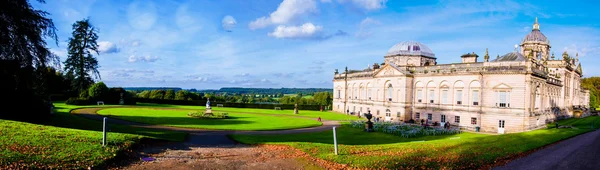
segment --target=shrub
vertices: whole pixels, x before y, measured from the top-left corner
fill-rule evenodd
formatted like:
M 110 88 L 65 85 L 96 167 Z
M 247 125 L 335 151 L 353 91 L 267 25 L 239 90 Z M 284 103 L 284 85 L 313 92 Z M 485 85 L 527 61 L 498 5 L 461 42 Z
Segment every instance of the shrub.
M 91 86 L 88 90 L 89 97 L 90 97 L 93 99 L 100 99 L 104 97 L 108 92 L 109 89 L 108 88 L 103 82 L 98 82 Z
M 462 133 L 458 128 L 444 129 L 446 128 L 428 128 L 421 126 L 417 125 L 400 123 L 382 122 L 374 122 L 373 127 L 374 131 L 392 134 L 407 138 L 425 136 L 446 135 Z M 359 128 L 364 129 L 365 121 L 352 121 L 350 126 L 354 128 Z
M 74 97 L 73 97 L 69 98 L 69 99 L 65 101 L 65 104 L 72 105 L 89 105 L 93 104 L 93 101 L 88 98 L 84 98 L 78 97 L 80 98 Z

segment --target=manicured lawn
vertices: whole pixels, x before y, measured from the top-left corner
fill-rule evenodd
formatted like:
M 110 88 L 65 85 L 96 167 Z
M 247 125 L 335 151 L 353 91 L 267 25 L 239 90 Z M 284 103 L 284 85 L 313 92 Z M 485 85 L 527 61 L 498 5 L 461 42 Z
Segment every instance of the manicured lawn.
M 282 135 L 231 135 L 232 138 L 243 143 L 254 144 L 286 144 L 300 149 L 313 156 L 328 160 L 361 168 L 379 168 L 400 169 L 404 168 L 435 169 L 476 169 L 488 166 L 500 161 L 506 160 L 529 151 L 570 137 L 597 129 L 600 125 L 600 117 L 594 116 L 581 119 L 572 119 L 561 121 L 560 125 L 572 125 L 579 129 L 544 129 L 520 133 L 500 135 L 488 135 L 468 133 L 442 136 L 430 136 L 415 138 L 405 138 L 377 132 L 367 133 L 359 129 L 349 127 L 345 125 L 337 129 L 337 139 L 339 146 L 339 155 L 333 155 L 333 138 L 332 131 L 313 133 Z
M 98 114 L 114 117 L 125 120 L 143 123 L 169 126 L 191 128 L 211 129 L 232 130 L 270 130 L 291 129 L 309 127 L 320 126 L 322 123 L 312 119 L 308 119 L 285 116 L 275 116 L 267 114 L 253 114 L 229 112 L 229 119 L 202 119 L 190 117 L 186 115 L 192 110 L 168 110 L 145 108 L 111 108 L 98 111 Z M 218 112 L 216 108 L 213 112 Z
M 360 119 L 356 116 L 351 116 L 340 113 L 330 112 L 313 111 L 305 110 L 300 110 L 298 115 L 293 113 L 293 110 L 283 110 L 265 109 L 243 108 L 216 107 L 212 106 L 213 111 L 229 112 L 246 113 L 251 113 L 274 114 L 278 114 L 300 116 L 305 117 L 316 118 L 320 117 L 324 120 L 335 120 L 339 121 L 356 120 Z M 137 106 L 156 107 L 174 108 L 187 109 L 191 109 L 204 110 L 206 106 L 190 106 L 176 105 L 160 104 L 142 103 L 138 103 Z
M 112 105 L 96 106 L 98 105 L 81 106 L 67 105 L 63 103 L 54 103 L 57 113 L 48 121 L 44 124 L 49 125 L 63 127 L 77 129 L 97 131 L 102 132 L 102 122 L 100 121 L 89 119 L 72 114 L 68 113 L 73 109 L 77 108 L 96 107 L 110 107 L 121 106 L 119 105 Z M 188 133 L 162 130 L 150 129 L 129 126 L 125 125 L 113 124 L 109 124 L 110 132 L 114 132 L 132 134 L 140 135 L 151 138 L 172 141 L 184 141 Z

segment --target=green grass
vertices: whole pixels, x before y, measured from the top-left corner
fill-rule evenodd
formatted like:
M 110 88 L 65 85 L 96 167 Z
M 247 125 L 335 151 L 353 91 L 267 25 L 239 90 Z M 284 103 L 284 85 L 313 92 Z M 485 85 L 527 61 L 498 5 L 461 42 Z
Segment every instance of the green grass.
M 57 113 L 48 121 L 44 124 L 49 125 L 63 127 L 77 129 L 97 131 L 102 132 L 102 121 L 94 120 L 78 116 L 70 113 L 72 109 L 80 108 L 97 107 L 116 107 L 121 105 L 101 105 L 99 106 L 95 105 L 81 106 L 67 105 L 63 103 L 54 103 Z M 113 124 L 109 124 L 110 132 L 114 132 L 132 134 L 140 135 L 151 138 L 172 141 L 184 141 L 188 133 L 163 130 L 150 129 L 135 127 L 125 125 Z
M 186 115 L 192 110 L 164 110 L 145 108 L 110 108 L 98 111 L 98 114 L 114 117 L 120 119 L 136 122 L 168 126 L 190 128 L 212 129 L 227 130 L 272 130 L 291 129 L 309 127 L 320 126 L 322 123 L 312 119 L 308 119 L 285 116 L 276 116 L 264 114 L 253 114 L 229 112 L 229 119 L 200 119 L 190 117 Z M 216 113 L 216 109 L 212 111 Z
M 248 113 L 274 114 L 279 115 L 289 115 L 305 117 L 312 118 L 316 118 L 320 117 L 324 120 L 335 120 L 339 121 L 356 120 L 360 119 L 356 116 L 352 116 L 346 115 L 342 113 L 338 113 L 325 111 L 324 112 L 318 111 L 300 110 L 298 114 L 294 114 L 292 110 L 282 110 L 266 109 L 244 108 L 217 107 L 213 106 L 212 109 L 214 111 L 225 112 Z M 205 106 L 192 106 L 174 105 L 162 104 L 142 103 L 138 103 L 137 106 L 154 107 L 177 108 L 182 109 L 186 109 L 205 110 Z
M 232 138 L 243 143 L 254 144 L 286 144 L 300 149 L 313 156 L 327 160 L 360 168 L 378 168 L 401 169 L 405 168 L 434 169 L 476 169 L 494 164 L 499 161 L 506 160 L 534 149 L 596 129 L 600 126 L 600 117 L 594 116 L 581 119 L 571 119 L 558 122 L 562 125 L 572 125 L 578 129 L 542 129 L 528 132 L 500 135 L 489 135 L 469 133 L 464 133 L 455 135 L 435 136 L 430 136 L 415 138 L 405 138 L 377 132 L 367 133 L 359 129 L 349 127 L 345 125 L 337 129 L 337 139 L 339 146 L 339 155 L 333 155 L 333 136 L 331 131 L 312 133 L 281 135 L 231 135 Z
M 118 133 L 110 133 L 108 137 L 109 146 L 105 147 L 101 147 L 102 136 L 101 132 L 72 129 L 41 125 L 5 120 L 0 120 L 0 170 L 3 165 L 11 169 L 21 167 L 34 168 L 32 169 L 43 168 L 86 168 L 89 166 L 95 167 L 101 164 L 105 161 L 114 157 L 116 153 L 131 146 L 134 143 L 140 140 L 142 136 Z M 14 167 L 9 166 L 14 165 Z
M 130 149 L 132 145 L 138 142 L 143 138 L 151 138 L 175 141 L 183 141 L 188 133 L 154 130 L 121 125 L 109 124 L 110 131 L 107 135 L 107 141 L 109 145 L 106 147 L 101 147 L 102 135 L 102 122 L 77 116 L 69 113 L 71 109 L 86 107 L 109 107 L 108 105 L 104 106 L 73 106 L 62 103 L 55 103 L 56 113 L 50 118 L 40 124 L 36 124 L 0 119 L 0 169 L 86 169 L 89 167 L 97 167 L 105 164 L 107 160 L 113 159 L 121 152 Z

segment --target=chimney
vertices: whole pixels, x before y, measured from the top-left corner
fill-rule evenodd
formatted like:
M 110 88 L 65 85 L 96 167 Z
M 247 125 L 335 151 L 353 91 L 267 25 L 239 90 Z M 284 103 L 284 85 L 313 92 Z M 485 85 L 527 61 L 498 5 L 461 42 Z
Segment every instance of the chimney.
M 461 56 L 462 60 L 462 63 L 476 63 L 479 56 L 473 52 L 472 53 L 468 53 Z

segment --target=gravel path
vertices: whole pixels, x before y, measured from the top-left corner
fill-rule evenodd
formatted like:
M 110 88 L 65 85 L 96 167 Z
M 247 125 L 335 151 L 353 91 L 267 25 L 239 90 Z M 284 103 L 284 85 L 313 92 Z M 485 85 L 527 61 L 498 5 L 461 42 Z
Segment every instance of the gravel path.
M 492 168 L 499 170 L 523 169 L 532 170 L 563 169 L 572 169 L 576 170 L 581 169 L 600 169 L 600 163 L 597 159 L 600 155 L 600 130 L 596 130 L 596 131 L 584 134 L 568 139 L 535 152 L 522 158 L 510 162 L 504 166 Z
M 269 131 L 240 131 L 197 129 L 182 128 L 154 125 L 133 122 L 112 118 L 108 118 L 109 123 L 126 125 L 145 128 L 178 131 L 190 133 L 185 142 L 168 142 L 143 148 L 137 153 L 137 157 L 151 157 L 156 159 L 153 161 L 146 162 L 139 160 L 118 169 L 270 169 L 349 169 L 346 165 L 338 164 L 311 157 L 307 154 L 299 150 L 289 146 L 275 145 L 261 145 L 257 146 L 241 144 L 228 138 L 227 134 L 287 134 L 324 131 L 333 129 L 332 127 L 341 125 L 336 121 L 324 121 L 322 126 L 298 129 Z M 84 117 L 101 121 L 104 116 L 95 113 L 103 108 L 84 108 L 71 111 L 71 113 Z

